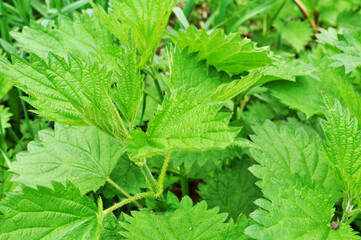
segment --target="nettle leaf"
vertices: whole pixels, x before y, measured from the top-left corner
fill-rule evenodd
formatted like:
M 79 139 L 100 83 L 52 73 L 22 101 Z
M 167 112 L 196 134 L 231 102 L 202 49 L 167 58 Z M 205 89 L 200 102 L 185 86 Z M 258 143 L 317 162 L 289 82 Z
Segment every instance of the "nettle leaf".
M 322 113 L 320 106 L 322 106 L 323 102 L 321 92 L 323 91 L 334 98 L 337 98 L 342 100 L 350 110 L 353 115 L 357 117 L 360 122 L 361 118 L 361 95 L 357 92 L 352 83 L 354 79 L 349 75 L 345 75 L 342 68 L 334 68 L 330 66 L 330 62 L 326 57 L 321 61 L 317 60 L 314 64 L 319 65 L 316 73 L 319 77 L 319 79 L 312 77 L 299 77 L 296 82 L 285 82 L 279 81 L 270 83 L 266 86 L 271 90 L 273 95 L 281 100 L 286 105 L 293 109 L 299 110 L 305 113 L 309 116 Z
M 32 52 L 44 59 L 47 59 L 49 52 L 53 52 L 65 58 L 70 53 L 84 60 L 91 54 L 92 54 L 103 60 L 109 64 L 115 67 L 116 60 L 120 55 L 120 48 L 113 44 L 113 40 L 111 34 L 101 20 L 95 13 L 83 12 L 81 15 L 76 13 L 74 15 L 74 20 L 72 20 L 66 16 L 62 15 L 59 15 L 58 22 L 58 27 L 48 22 L 47 26 L 34 22 L 31 23 L 30 27 L 25 26 L 21 32 L 11 32 L 11 36 L 16 39 L 20 47 L 28 52 Z
M 296 77 L 301 76 L 313 76 L 313 73 L 318 69 L 316 68 L 310 64 L 305 63 L 303 60 L 299 59 L 293 59 L 291 60 L 281 60 L 277 62 L 274 63 L 274 65 L 268 66 L 265 68 L 264 75 L 259 81 L 258 84 L 262 84 L 268 82 L 276 80 L 287 80 L 295 82 L 296 81 Z
M 29 187 L 23 186 L 22 193 L 8 193 L 9 200 L 5 202 L 0 202 L 0 211 L 4 214 L 0 216 L 0 239 L 70 239 L 74 240 L 79 239 L 98 239 L 102 229 L 102 214 L 99 214 L 96 206 L 92 200 L 86 196 L 81 195 L 79 190 L 69 182 L 64 187 L 61 183 L 52 183 L 53 189 L 42 187 L 35 189 Z
M 181 31 L 178 32 L 178 36 L 174 36 L 174 39 L 182 51 L 186 47 L 189 53 L 197 53 L 197 60 L 206 60 L 207 64 L 215 67 L 219 71 L 224 71 L 230 74 L 237 74 L 257 68 L 263 67 L 272 62 L 272 59 L 269 55 L 269 48 L 265 47 L 259 48 L 255 48 L 254 43 L 248 39 L 242 39 L 237 33 L 232 33 L 227 36 L 225 36 L 223 29 L 218 29 L 209 34 L 203 29 L 197 30 L 190 26 L 185 33 Z
M 334 214 L 334 206 L 339 197 L 337 184 L 330 174 L 328 165 L 320 158 L 315 140 L 309 138 L 305 131 L 301 129 L 293 130 L 288 127 L 278 128 L 268 120 L 264 125 L 253 128 L 257 136 L 251 137 L 261 150 L 252 149 L 252 155 L 259 164 L 250 168 L 251 172 L 261 180 L 257 183 L 261 188 L 264 195 L 264 199 L 259 199 L 254 203 L 262 209 L 254 211 L 250 216 L 258 223 L 247 228 L 245 233 L 256 239 L 338 239 L 348 239 L 359 239 L 347 224 L 341 224 L 338 230 L 331 229 L 330 224 Z
M 15 174 L 13 180 L 32 187 L 39 185 L 50 187 L 52 181 L 65 183 L 67 179 L 71 181 L 80 189 L 81 193 L 86 193 L 90 191 L 95 191 L 100 187 L 104 185 L 107 177 L 109 177 L 117 162 L 124 151 L 124 147 L 115 139 L 99 131 L 92 127 L 78 127 L 55 124 L 55 130 L 43 130 L 39 132 L 39 140 L 30 142 L 28 146 L 28 152 L 22 152 L 16 155 L 17 160 L 11 164 L 10 170 Z
M 231 167 L 216 171 L 215 175 L 205 179 L 205 184 L 199 185 L 199 194 L 203 200 L 206 200 L 208 205 L 211 207 L 219 206 L 221 212 L 225 212 L 229 213 L 231 218 L 236 219 L 244 211 L 247 215 L 255 209 L 255 205 L 252 203 L 261 196 L 261 191 L 255 184 L 256 178 L 247 170 L 251 163 L 250 159 L 244 158 L 235 161 L 235 164 Z
M 1 201 L 6 198 L 6 193 L 11 191 L 16 185 L 15 183 L 11 181 L 11 179 L 13 175 L 5 168 L 3 168 L 0 164 L 0 201 Z
M 207 100 L 208 95 L 197 89 L 189 89 L 186 91 L 180 89 L 173 92 L 171 96 L 163 101 L 163 105 L 159 108 L 154 118 L 149 122 L 146 134 L 142 130 L 137 130 L 131 133 L 131 138 L 128 138 L 128 149 L 131 153 L 131 158 L 142 158 L 164 153 L 173 150 L 195 150 L 218 149 L 224 149 L 232 143 L 241 129 L 237 127 L 228 127 L 228 123 L 231 117 L 231 113 L 218 113 L 222 105 L 221 103 Z
M 219 237 L 225 229 L 226 225 L 224 222 L 227 218 L 227 214 L 218 214 L 218 208 L 207 210 L 207 205 L 205 201 L 193 206 L 192 200 L 188 197 L 184 197 L 180 203 L 177 209 L 173 211 L 169 211 L 162 213 L 153 213 L 149 210 L 135 211 L 132 212 L 132 216 L 125 215 L 125 221 L 120 224 L 126 231 L 121 233 L 128 239 L 134 239 L 138 240 L 143 239 L 167 239 L 171 240 L 180 239 L 197 239 L 201 240 L 216 239 L 223 239 Z
M 13 114 L 9 112 L 9 108 L 6 108 L 2 105 L 0 105 L 0 118 L 1 128 L 0 130 L 3 135 L 5 133 L 5 129 L 11 127 L 11 124 L 10 126 L 9 121 L 12 115 Z
M 356 118 L 351 118 L 350 114 L 348 110 L 343 110 L 341 104 L 337 99 L 334 103 L 329 97 L 324 97 L 325 107 L 324 112 L 326 119 L 321 122 L 325 133 L 326 141 L 323 142 L 323 155 L 324 157 L 332 168 L 336 178 L 344 191 L 348 194 L 351 200 L 359 198 L 361 191 L 360 192 L 361 183 L 360 179 L 361 175 L 360 169 L 361 165 L 361 131 L 358 130 L 358 124 Z
M 344 41 L 340 41 L 336 43 L 336 47 L 342 52 L 331 57 L 331 59 L 335 60 L 335 61 L 332 65 L 336 67 L 343 66 L 345 67 L 346 74 L 361 66 L 361 31 L 352 31 L 346 30 L 343 35 L 344 39 Z
M 102 240 L 115 240 L 126 239 L 119 233 L 123 230 L 122 229 L 118 221 L 114 215 L 115 214 L 109 214 L 105 216 L 103 222 L 103 229 L 102 231 L 99 239 Z
M 283 125 L 278 127 L 268 119 L 262 126 L 257 126 L 252 128 L 256 135 L 252 136 L 252 141 L 261 149 L 251 149 L 252 156 L 259 164 L 251 167 L 250 170 L 256 177 L 264 180 L 258 184 L 262 189 L 271 178 L 282 179 L 285 181 L 294 179 L 299 174 L 305 181 L 317 184 L 326 188 L 329 192 L 334 194 L 334 198 L 338 199 L 339 195 L 337 192 L 339 190 L 339 186 L 334 178 L 330 168 L 326 162 L 321 157 L 317 146 L 318 136 L 314 135 L 309 136 L 302 127 L 296 129 L 296 131 L 288 125 Z
M 203 61 L 199 61 L 196 54 L 192 53 L 188 54 L 188 50 L 184 49 L 181 51 L 176 47 L 170 50 L 170 77 L 167 83 L 172 91 L 181 87 L 193 88 L 197 88 L 207 92 L 212 92 L 212 100 L 226 102 L 240 93 L 254 85 L 261 77 L 263 73 L 262 71 L 252 71 L 247 75 L 239 79 L 233 80 L 229 75 L 224 72 L 218 72 L 213 66 L 209 66 Z
M 2 73 L 0 73 L 0 99 L 2 99 L 5 95 L 6 94 L 9 92 L 13 85 L 11 82 L 11 81 L 8 80 L 8 76 Z
M 263 191 L 265 199 L 260 199 L 255 202 L 261 209 L 252 213 L 251 217 L 258 223 L 247 228 L 244 233 L 256 239 L 311 239 L 360 239 L 360 237 L 356 236 L 356 232 L 352 231 L 349 225 L 341 223 L 339 229 L 335 230 L 330 227 L 330 223 L 334 213 L 334 202 L 331 195 L 322 188 L 306 184 L 304 182 L 293 179 L 294 183 L 285 183 L 280 180 L 273 179 L 263 187 Z
M 221 235 L 220 239 L 231 239 L 244 240 L 248 240 L 252 239 L 244 233 L 245 229 L 253 223 L 253 220 L 250 218 L 246 218 L 248 217 L 244 214 L 243 214 L 239 216 L 235 224 L 231 218 L 230 222 L 229 222 L 226 230 L 222 232 L 222 237 Z
M 13 65 L 4 58 L 0 58 L 0 71 L 6 72 L 20 89 L 30 95 L 30 98 L 24 98 L 37 109 L 35 112 L 44 117 L 62 123 L 73 125 L 91 125 L 116 138 L 122 141 L 128 133 L 121 118 L 108 93 L 110 87 L 111 75 L 104 67 L 100 67 L 98 63 L 89 60 L 85 63 L 70 54 L 67 61 L 60 56 L 50 53 L 48 57 L 48 64 L 37 56 L 31 53 L 29 62 L 13 54 Z
M 106 23 L 111 32 L 123 42 L 129 37 L 127 36 L 121 36 L 126 33 L 130 27 L 137 49 L 142 56 L 140 62 L 142 67 L 146 62 L 147 60 L 153 56 L 163 35 L 163 33 L 167 25 L 169 17 L 172 12 L 172 10 L 176 3 L 174 0 L 130 0 L 126 1 L 120 0 L 116 0 L 111 3 L 113 4 L 107 16 L 103 10 L 97 10 Z M 117 20 L 121 22 L 113 22 Z
M 291 21 L 290 21 L 286 24 L 282 22 L 278 23 L 280 24 L 275 24 L 277 31 L 281 33 L 282 40 L 286 42 L 294 48 L 297 52 L 301 52 L 307 44 L 312 38 L 313 33 L 309 23 L 310 22 L 297 20 L 293 20 Z
M 135 49 L 125 48 L 127 49 L 122 49 L 120 59 L 118 62 L 119 63 L 116 69 L 114 81 L 112 86 L 110 95 L 123 115 L 132 126 L 136 116 L 143 94 L 143 80 L 140 72 L 139 65 L 139 61 Z
M 328 28 L 327 30 L 325 29 L 319 28 L 319 32 L 321 33 L 316 34 L 316 35 L 318 42 L 325 45 L 328 44 L 331 46 L 335 46 L 338 41 L 337 30 L 333 28 Z

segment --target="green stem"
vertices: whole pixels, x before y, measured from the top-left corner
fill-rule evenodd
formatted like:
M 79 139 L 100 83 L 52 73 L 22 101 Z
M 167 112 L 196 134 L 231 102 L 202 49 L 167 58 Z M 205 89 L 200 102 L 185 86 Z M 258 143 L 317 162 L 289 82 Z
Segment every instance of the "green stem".
M 118 190 L 125 196 L 129 199 L 132 197 L 131 195 L 127 193 L 127 192 L 111 179 L 108 177 L 107 176 L 106 181 L 109 183 L 115 188 Z M 142 208 L 142 206 L 136 201 L 134 201 L 134 203 L 138 208 Z
M 133 202 L 139 200 L 148 196 L 153 195 L 153 193 L 151 192 L 146 192 L 144 193 L 138 194 L 130 198 L 124 200 L 116 204 L 111 207 L 108 208 L 103 211 L 104 216 L 125 205 L 131 202 Z
M 181 173 L 181 184 L 182 196 L 190 195 L 189 194 L 189 184 L 186 172 L 186 167 L 185 169 L 184 165 L 183 163 L 180 167 L 182 175 Z
M 24 100 L 21 98 L 22 94 L 21 90 L 19 88 L 18 90 L 20 98 L 20 102 L 22 107 L 24 111 L 24 115 L 26 124 L 29 130 L 29 132 L 32 140 L 33 138 L 34 140 L 34 132 L 32 127 L 30 121 L 27 111 L 26 105 Z
M 164 161 L 161 171 L 158 181 L 161 191 L 163 191 L 163 186 L 164 180 L 168 165 L 169 165 L 169 163 L 171 155 L 171 153 L 173 152 L 169 151 Z
M 150 97 L 159 104 L 162 104 L 162 102 L 159 98 L 155 96 L 150 92 L 144 88 L 143 91 L 144 93 Z
M 157 89 L 161 102 L 162 102 L 164 98 L 162 90 L 159 83 L 158 77 L 155 77 L 154 80 L 155 85 Z
M 342 223 L 346 223 L 351 215 L 350 214 L 350 213 L 352 210 L 354 206 L 352 204 L 352 200 L 347 194 L 347 203 L 345 209 L 343 209 L 343 214 L 340 222 Z M 345 198 L 344 200 L 346 200 Z
M 158 183 L 154 177 L 146 163 L 144 163 L 144 164 L 140 166 L 140 168 L 142 172 L 146 179 L 149 189 L 156 195 L 160 195 L 161 191 L 160 187 Z

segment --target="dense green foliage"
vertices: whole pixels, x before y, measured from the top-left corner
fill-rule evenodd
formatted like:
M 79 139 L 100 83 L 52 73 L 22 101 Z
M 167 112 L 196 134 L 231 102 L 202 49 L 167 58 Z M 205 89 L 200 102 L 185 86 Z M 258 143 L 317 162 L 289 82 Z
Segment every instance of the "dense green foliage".
M 174 0 L 52 1 L 14 1 L 0 2 L 0 240 L 14 239 L 203 239 L 360 239 L 361 170 L 361 4 L 356 0 L 268 0 L 218 0 L 191 0 L 178 2 Z

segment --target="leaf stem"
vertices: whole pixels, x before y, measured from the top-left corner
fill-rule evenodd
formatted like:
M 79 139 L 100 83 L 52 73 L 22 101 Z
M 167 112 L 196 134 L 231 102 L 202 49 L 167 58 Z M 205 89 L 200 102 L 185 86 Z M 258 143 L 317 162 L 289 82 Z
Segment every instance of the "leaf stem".
M 132 196 L 129 194 L 121 187 L 111 179 L 108 177 L 107 176 L 106 181 L 110 184 L 115 188 L 118 190 L 125 196 L 126 196 L 129 200 Z M 134 203 L 138 208 L 142 208 L 142 206 L 136 201 L 134 201 Z
M 182 196 L 190 195 L 189 194 L 189 184 L 188 179 L 186 173 L 186 167 L 185 169 L 184 164 L 182 164 L 180 168 L 181 168 L 181 184 Z
M 103 211 L 104 216 L 111 212 L 112 212 L 117 209 L 131 202 L 133 202 L 146 197 L 154 194 L 151 192 L 144 192 L 146 193 L 141 193 L 129 198 L 122 201 L 108 208 Z
M 151 191 L 157 196 L 161 194 L 161 189 L 158 182 L 156 180 L 150 170 L 147 164 L 145 162 L 144 164 L 140 166 L 140 168 L 142 172 L 146 179 L 147 183 L 148 186 Z
M 169 163 L 172 151 L 169 151 L 164 161 L 158 181 L 161 191 L 163 191 L 163 186 L 164 180 L 168 165 L 169 165 Z
M 309 12 L 305 6 L 302 2 L 301 0 L 293 0 L 293 1 L 298 7 L 302 13 L 306 18 L 310 18 L 310 23 L 312 28 L 314 32 L 314 33 L 318 33 L 317 26 L 313 18 L 311 17 L 310 17 L 310 13 Z
M 150 97 L 159 104 L 162 104 L 161 100 L 157 97 L 155 96 L 150 92 L 144 88 L 143 91 L 144 93 Z

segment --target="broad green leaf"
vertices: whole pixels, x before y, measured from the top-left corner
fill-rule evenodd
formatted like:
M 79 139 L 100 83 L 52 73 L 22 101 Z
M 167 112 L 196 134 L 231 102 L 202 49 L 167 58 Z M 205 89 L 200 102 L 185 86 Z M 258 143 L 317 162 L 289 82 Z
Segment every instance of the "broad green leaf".
M 293 181 L 299 174 L 306 183 L 310 182 L 319 186 L 323 186 L 329 193 L 333 193 L 333 197 L 337 200 L 340 195 L 336 192 L 340 189 L 334 178 L 330 168 L 326 162 L 321 157 L 317 146 L 318 136 L 314 135 L 309 136 L 303 128 L 298 128 L 295 130 L 289 126 L 285 125 L 278 127 L 270 121 L 267 121 L 261 126 L 252 127 L 256 135 L 252 136 L 252 141 L 261 149 L 251 149 L 252 156 L 259 164 L 251 167 L 250 170 L 256 177 L 264 180 L 258 184 L 263 189 L 269 180 L 275 178 L 280 179 L 284 182 Z
M 135 49 L 126 48 L 126 50 L 122 49 L 120 58 L 118 62 L 117 71 L 115 72 L 115 76 L 113 84 L 111 88 L 111 97 L 118 107 L 123 115 L 128 121 L 132 128 L 140 103 L 141 99 L 143 95 L 143 87 L 144 89 L 142 78 L 139 67 L 139 61 Z
M 196 54 L 192 53 L 188 54 L 188 50 L 184 49 L 181 51 L 176 47 L 170 50 L 170 77 L 167 83 L 171 90 L 177 89 L 183 86 L 190 88 L 197 88 L 208 92 L 212 92 L 212 100 L 226 102 L 248 88 L 255 84 L 263 74 L 262 72 L 254 71 L 242 78 L 234 80 L 224 72 L 218 72 L 213 66 L 209 66 L 203 61 L 199 61 Z
M 295 82 L 296 81 L 296 77 L 301 76 L 313 76 L 313 74 L 317 68 L 316 68 L 310 64 L 305 63 L 303 60 L 297 59 L 294 59 L 290 60 L 281 60 L 273 65 L 265 67 L 264 74 L 261 79 L 256 83 L 259 84 L 264 84 L 264 83 L 276 80 L 287 80 Z
M 227 37 L 222 29 L 218 29 L 209 34 L 203 29 L 197 31 L 193 27 L 189 27 L 186 32 L 179 31 L 178 36 L 174 36 L 175 41 L 181 50 L 188 48 L 188 53 L 197 53 L 197 60 L 206 60 L 207 64 L 215 67 L 219 71 L 224 71 L 230 74 L 237 74 L 257 68 L 263 67 L 272 62 L 272 59 L 269 55 L 269 48 L 261 47 L 263 48 L 256 48 L 251 40 L 247 39 L 242 39 L 237 33 L 231 33 Z
M 216 171 L 215 175 L 204 180 L 205 184 L 199 185 L 199 194 L 203 200 L 206 200 L 209 207 L 219 207 L 221 212 L 228 212 L 235 221 L 242 212 L 248 214 L 257 208 L 253 203 L 253 202 L 261 196 L 261 191 L 255 184 L 256 179 L 248 170 L 251 164 L 250 160 L 246 158 L 235 160 L 235 164 L 231 167 Z
M 13 175 L 5 168 L 3 168 L 0 164 L 0 200 L 1 202 L 4 198 L 5 200 L 6 193 L 11 191 L 16 185 L 16 184 L 11 181 L 11 179 Z
M 280 180 L 275 179 L 264 183 L 268 186 L 263 187 L 263 191 L 265 199 L 260 199 L 255 202 L 261 209 L 252 213 L 251 217 L 258 223 L 247 228 L 244 233 L 256 239 L 278 239 L 282 240 L 297 239 L 361 239 L 348 225 L 341 223 L 340 228 L 335 230 L 330 227 L 331 220 L 334 214 L 334 207 L 335 201 L 332 201 L 332 196 L 326 191 L 318 186 L 309 185 L 301 180 L 296 181 L 292 179 L 293 183 L 286 184 Z
M 105 216 L 103 222 L 103 229 L 102 231 L 99 239 L 102 240 L 115 240 L 126 239 L 119 233 L 123 230 L 122 229 L 120 225 L 119 222 L 113 214 L 109 214 Z
M 0 73 L 0 99 L 2 99 L 7 92 L 12 88 L 13 84 L 8 80 L 8 76 L 3 73 Z
M 97 9 L 101 17 L 102 17 L 110 31 L 120 40 L 124 42 L 129 36 L 122 36 L 128 32 L 127 26 L 130 28 L 135 41 L 136 47 L 141 55 L 140 63 L 142 67 L 154 54 L 163 35 L 163 33 L 168 23 L 168 20 L 176 1 L 172 0 L 113 0 L 109 15 L 105 14 L 104 10 Z M 113 22 L 117 20 L 121 22 Z
M 323 29 L 321 28 L 319 29 L 320 33 L 316 34 L 317 39 L 319 43 L 324 44 L 328 44 L 332 46 L 335 46 L 338 41 L 337 31 L 333 28 Z
M 252 239 L 244 233 L 244 230 L 253 223 L 253 220 L 251 218 L 247 218 L 245 214 L 241 214 L 243 215 L 240 215 L 235 223 L 234 222 L 233 220 L 230 220 L 227 227 L 222 233 L 220 237 L 220 239 L 224 239 L 226 240 L 231 239 L 244 240 L 248 240 Z
M 114 45 L 111 33 L 106 28 L 99 17 L 95 14 L 91 12 L 84 12 L 81 14 L 75 14 L 75 19 L 72 20 L 63 15 L 59 15 L 58 22 L 58 27 L 51 23 L 48 23 L 45 27 L 41 24 L 33 22 L 31 23 L 30 27 L 25 26 L 21 32 L 11 32 L 12 37 L 16 39 L 20 47 L 28 52 L 32 52 L 44 59 L 47 59 L 49 52 L 53 52 L 65 58 L 70 53 L 85 61 L 90 54 L 97 56 L 109 65 L 115 66 L 116 60 L 120 55 L 120 48 Z
M 344 39 L 343 41 L 336 42 L 336 46 L 340 51 L 341 49 L 341 53 L 335 55 L 330 58 L 336 61 L 332 65 L 338 67 L 340 66 L 344 66 L 345 68 L 346 73 L 348 73 L 352 71 L 356 68 L 361 66 L 361 30 L 359 31 L 352 31 L 346 30 L 343 35 Z
M 275 24 L 275 26 L 278 32 L 280 32 L 283 41 L 287 42 L 290 45 L 297 51 L 295 52 L 301 52 L 312 38 L 311 38 L 313 34 L 309 21 L 291 20 L 286 24 L 282 22 Z
M 337 19 L 337 23 L 338 27 L 347 29 L 354 30 L 356 31 L 361 29 L 361 16 L 360 11 L 350 9 L 349 11 L 345 11 L 338 14 Z
M 5 133 L 5 129 L 11 127 L 9 121 L 12 115 L 13 114 L 9 112 L 9 108 L 6 108 L 2 105 L 0 105 L 0 118 L 1 128 L 0 130 L 3 135 Z
M 65 183 L 68 179 L 76 185 L 79 189 L 81 193 L 86 193 L 91 191 L 95 191 L 100 187 L 104 185 L 118 161 L 124 151 L 124 147 L 117 141 L 113 138 L 99 131 L 92 127 L 78 127 L 55 124 L 55 130 L 43 130 L 39 132 L 39 140 L 30 142 L 28 146 L 28 152 L 22 152 L 16 155 L 17 160 L 11 164 L 10 169 L 14 174 L 13 181 L 22 183 L 28 186 L 34 187 L 38 185 L 50 187 L 52 181 Z
M 334 68 L 330 66 L 330 61 L 325 57 L 321 62 L 317 61 L 313 64 L 317 64 L 318 69 L 316 73 L 319 78 L 311 77 L 299 77 L 296 82 L 291 82 L 279 81 L 270 83 L 266 86 L 272 91 L 273 95 L 280 99 L 283 103 L 293 109 L 299 110 L 310 116 L 321 113 L 321 107 L 323 103 L 321 92 L 323 91 L 330 96 L 342 100 L 350 110 L 353 115 L 357 117 L 358 120 L 361 120 L 361 95 L 357 92 L 352 83 L 354 79 L 349 75 L 345 75 L 342 68 Z
M 192 53 L 188 54 L 188 51 L 185 49 L 181 51 L 178 47 L 173 47 L 169 50 L 170 76 L 167 83 L 170 89 L 173 91 L 180 88 L 180 87 L 185 86 L 188 88 L 194 88 L 203 89 L 207 91 L 211 91 L 217 88 L 222 84 L 229 83 L 233 80 L 224 72 L 218 72 L 214 67 L 210 66 L 208 67 L 205 61 L 199 61 L 196 54 Z
M 0 240 L 17 239 L 70 239 L 74 240 L 81 239 L 97 240 L 102 230 L 102 215 L 98 213 L 98 209 L 92 200 L 86 196 L 81 195 L 79 190 L 69 182 L 64 187 L 62 184 L 53 182 L 53 189 L 41 187 L 34 189 L 29 187 L 23 186 L 22 193 L 9 193 L 7 202 L 0 202 L 0 211 L 4 214 L 0 216 Z
M 105 68 L 99 66 L 98 62 L 93 62 L 89 60 L 85 63 L 71 54 L 66 60 L 57 55 L 50 53 L 48 57 L 48 64 L 36 55 L 30 54 L 30 63 L 13 54 L 13 65 L 4 58 L 0 59 L 0 72 L 6 72 L 20 89 L 31 96 L 25 99 L 38 110 L 34 111 L 41 116 L 62 123 L 73 125 L 91 125 L 116 138 L 122 141 L 128 133 L 121 118 L 109 95 L 110 84 L 113 79 L 111 73 L 107 72 Z
M 147 188 L 146 180 L 139 167 L 126 156 L 126 154 L 122 154 L 124 155 L 119 159 L 110 176 L 110 179 L 116 183 L 127 192 L 134 195 L 141 192 L 142 190 Z M 105 197 L 110 199 L 120 193 L 116 191 L 114 187 L 108 183 L 104 187 L 99 190 Z
M 294 130 L 288 127 L 283 126 L 279 128 L 269 121 L 268 120 L 264 125 L 253 128 L 257 136 L 251 137 L 261 150 L 252 149 L 252 155 L 259 164 L 254 166 L 250 170 L 259 180 L 258 185 L 262 190 L 264 197 L 255 202 L 261 209 L 254 211 L 250 216 L 258 223 L 247 228 L 245 233 L 256 239 L 359 239 L 349 226 L 342 224 L 338 230 L 331 229 L 330 224 L 335 212 L 334 205 L 339 200 L 338 187 L 326 162 L 320 157 L 315 139 L 309 137 L 303 129 Z
M 335 176 L 341 186 L 343 191 L 348 194 L 348 195 L 351 200 L 359 198 L 361 194 L 360 187 L 361 187 L 361 183 L 360 179 L 361 175 L 360 169 L 361 165 L 361 130 L 359 132 L 356 118 L 351 118 L 350 114 L 348 110 L 343 110 L 339 101 L 333 101 L 327 97 L 324 97 L 325 107 L 324 112 L 326 119 L 322 121 L 322 127 L 323 127 L 326 139 L 323 143 L 323 155 L 325 159 L 329 164 L 331 166 Z
M 195 239 L 199 240 L 220 239 L 219 234 L 224 231 L 226 224 L 224 222 L 228 214 L 217 214 L 219 210 L 215 208 L 213 209 L 207 210 L 207 205 L 205 201 L 193 206 L 192 200 L 188 197 L 184 197 L 176 210 L 162 213 L 152 213 L 148 210 L 137 211 L 133 211 L 132 216 L 125 215 L 125 222 L 121 223 L 121 225 L 126 231 L 121 233 L 128 239 L 134 239 L 138 240 L 147 239 L 166 239 L 170 240 L 181 239 Z
M 163 101 L 163 105 L 159 108 L 153 119 L 149 122 L 147 132 L 145 133 L 139 129 L 131 133 L 131 137 L 128 140 L 128 149 L 131 153 L 131 159 L 142 158 L 165 153 L 171 150 L 192 150 L 223 149 L 230 145 L 234 140 L 240 129 L 235 127 L 228 127 L 228 123 L 231 116 L 231 113 L 218 113 L 223 104 L 207 100 L 208 95 L 197 89 L 189 89 L 185 92 L 183 88 L 173 92 L 171 96 Z

